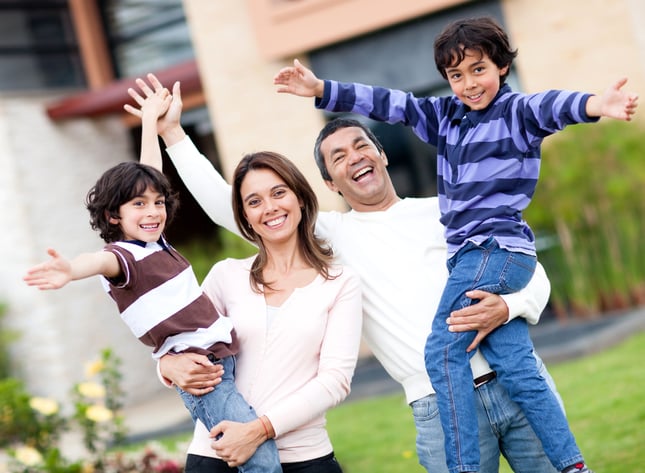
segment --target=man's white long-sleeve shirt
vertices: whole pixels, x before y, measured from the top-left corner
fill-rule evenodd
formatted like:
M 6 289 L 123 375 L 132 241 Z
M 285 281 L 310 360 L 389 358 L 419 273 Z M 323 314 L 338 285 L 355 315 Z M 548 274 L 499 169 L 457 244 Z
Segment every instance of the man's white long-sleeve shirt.
M 447 278 L 446 260 L 447 250 L 436 197 L 403 199 L 383 212 L 319 212 L 315 233 L 329 242 L 339 263 L 352 267 L 361 279 L 363 298 L 363 336 L 373 353 L 391 377 L 403 385 L 408 404 L 434 392 L 425 369 L 424 350 L 427 337 L 431 330 L 432 321 Z M 210 218 L 219 225 L 239 235 L 233 216 L 231 204 L 231 187 L 197 149 L 188 137 L 166 149 L 179 174 L 189 190 Z M 529 323 L 536 324 L 548 300 L 550 285 L 542 266 L 538 264 L 534 277 L 527 287 L 518 293 L 502 296 L 509 308 L 509 318 L 523 316 Z M 491 371 L 488 364 L 478 350 L 470 361 L 474 378 Z

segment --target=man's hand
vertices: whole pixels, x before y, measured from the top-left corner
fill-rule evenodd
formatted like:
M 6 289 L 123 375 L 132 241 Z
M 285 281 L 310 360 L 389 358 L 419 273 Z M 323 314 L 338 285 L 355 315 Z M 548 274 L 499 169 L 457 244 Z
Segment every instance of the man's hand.
M 475 339 L 467 349 L 468 352 L 474 350 L 485 337 L 495 329 L 508 321 L 508 308 L 503 299 L 498 295 L 479 290 L 475 290 L 465 293 L 468 298 L 480 300 L 477 303 L 457 311 L 453 311 L 447 320 L 450 332 L 462 332 L 476 330 L 477 332 Z
M 286 67 L 280 70 L 274 77 L 274 84 L 280 86 L 276 89 L 278 93 L 288 93 L 299 96 L 306 97 L 322 97 L 324 90 L 324 82 L 316 77 L 312 71 L 304 66 L 295 58 L 293 67 Z
M 159 361 L 159 369 L 162 376 L 188 393 L 199 396 L 212 391 L 216 385 L 220 383 L 224 370 L 220 364 L 214 364 L 210 362 L 206 356 L 190 352 L 174 355 L 165 355 Z

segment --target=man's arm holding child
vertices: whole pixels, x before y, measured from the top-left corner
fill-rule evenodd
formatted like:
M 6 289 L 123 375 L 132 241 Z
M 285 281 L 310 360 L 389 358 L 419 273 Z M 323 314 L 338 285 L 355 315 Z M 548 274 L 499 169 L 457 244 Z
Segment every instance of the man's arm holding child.
M 468 348 L 468 352 L 475 349 L 482 339 L 498 327 L 517 317 L 523 317 L 532 325 L 537 324 L 549 298 L 550 292 L 550 283 L 542 265 L 538 262 L 534 275 L 525 288 L 515 293 L 502 295 L 497 295 L 478 290 L 470 291 L 465 295 L 474 300 L 478 300 L 478 303 L 451 313 L 447 321 L 450 331 L 459 332 L 474 330 L 479 331 L 472 343 Z

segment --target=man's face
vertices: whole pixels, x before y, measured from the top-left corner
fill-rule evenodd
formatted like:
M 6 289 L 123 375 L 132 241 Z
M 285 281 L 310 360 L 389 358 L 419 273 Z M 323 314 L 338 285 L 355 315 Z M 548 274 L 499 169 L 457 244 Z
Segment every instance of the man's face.
M 380 153 L 375 145 L 360 127 L 348 127 L 340 129 L 323 140 L 320 147 L 327 169 L 332 180 L 325 182 L 332 191 L 341 193 L 350 207 L 357 211 L 367 211 L 384 210 L 398 200 L 387 171 L 387 158 L 385 153 Z

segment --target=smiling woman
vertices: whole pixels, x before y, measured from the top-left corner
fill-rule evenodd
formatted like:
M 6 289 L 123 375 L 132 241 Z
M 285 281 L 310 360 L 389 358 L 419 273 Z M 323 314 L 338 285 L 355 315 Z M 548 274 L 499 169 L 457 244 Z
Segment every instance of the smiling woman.
M 210 437 L 219 439 L 210 444 L 208 431 L 198 422 L 186 465 L 186 472 L 232 472 L 268 438 L 275 437 L 283 472 L 337 473 L 341 471 L 326 430 L 325 412 L 347 396 L 358 355 L 362 317 L 361 293 L 358 278 L 349 268 L 332 264 L 332 250 L 313 234 L 319 207 L 314 192 L 302 174 L 291 161 L 274 152 L 259 152 L 245 156 L 234 171 L 232 200 L 235 221 L 241 234 L 259 248 L 258 254 L 246 259 L 227 259 L 216 264 L 203 283 L 204 291 L 214 300 L 219 311 L 232 319 L 241 343 L 236 366 L 236 385 L 261 416 L 262 426 L 251 423 L 222 422 L 210 431 Z M 198 393 L 205 376 L 213 378 L 196 357 L 182 356 L 163 356 L 160 366 L 162 374 L 190 392 Z

